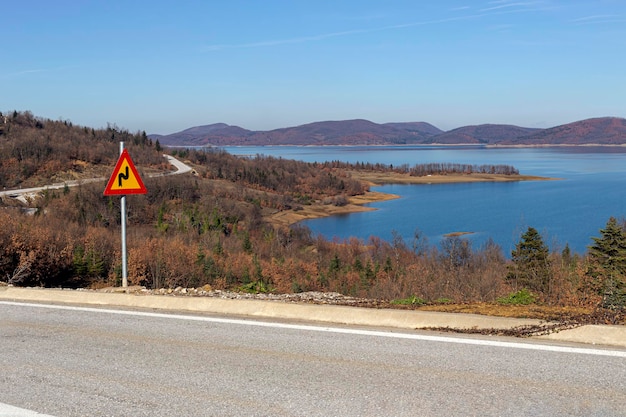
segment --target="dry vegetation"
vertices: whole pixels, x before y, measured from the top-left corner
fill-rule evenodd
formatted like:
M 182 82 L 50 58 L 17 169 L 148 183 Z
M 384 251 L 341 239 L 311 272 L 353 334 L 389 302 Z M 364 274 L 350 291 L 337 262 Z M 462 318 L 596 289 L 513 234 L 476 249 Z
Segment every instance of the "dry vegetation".
M 512 263 L 493 242 L 476 249 L 460 236 L 448 236 L 439 247 L 430 245 L 416 229 L 414 238 L 407 242 L 397 235 L 389 242 L 380 239 L 332 241 L 312 236 L 310 230 L 293 223 L 303 217 L 354 209 L 356 204 L 381 195 L 368 194 L 367 181 L 376 172 L 405 176 L 404 167 L 347 166 L 339 163 L 311 164 L 268 157 L 238 158 L 224 152 L 178 150 L 174 154 L 194 165 L 195 174 L 145 179 L 148 195 L 128 196 L 128 260 L 129 284 L 151 288 L 202 287 L 242 291 L 290 293 L 308 291 L 334 292 L 381 301 L 378 305 L 393 305 L 399 308 L 433 308 L 462 311 L 535 317 L 540 309 L 547 318 L 590 315 L 603 300 L 603 289 L 597 285 L 602 275 L 591 273 L 595 260 L 586 254 L 548 253 L 540 281 L 524 280 L 512 274 Z M 88 184 L 74 188 L 48 192 L 36 201 L 36 215 L 24 215 L 14 201 L 4 201 L 0 207 L 0 279 L 15 285 L 33 286 L 98 287 L 119 285 L 121 277 L 119 238 L 120 211 L 119 198 L 102 196 L 103 184 Z M 166 170 L 158 143 L 153 143 L 142 133 L 131 134 L 112 126 L 99 130 L 73 126 L 69 122 L 38 119 L 26 112 L 0 116 L 0 185 L 4 187 L 32 186 L 59 179 L 70 178 L 94 172 L 109 172 L 118 153 L 118 141 L 124 139 L 137 166 Z M 527 288 L 533 293 L 532 307 L 503 307 L 499 301 Z M 497 172 L 480 173 L 491 177 Z

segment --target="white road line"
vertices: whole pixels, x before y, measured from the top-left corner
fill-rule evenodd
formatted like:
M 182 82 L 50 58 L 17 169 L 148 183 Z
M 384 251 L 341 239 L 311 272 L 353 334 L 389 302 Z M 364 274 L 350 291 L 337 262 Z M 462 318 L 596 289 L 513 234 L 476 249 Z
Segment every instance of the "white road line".
M 578 354 L 626 358 L 626 351 L 604 349 L 586 348 L 530 343 L 525 343 L 465 338 L 416 334 L 332 327 L 311 325 L 303 325 L 260 321 L 252 320 L 219 318 L 215 317 L 133 311 L 56 305 L 0 301 L 0 305 L 24 306 L 38 308 L 88 312 L 121 315 L 142 317 L 159 318 L 206 322 L 263 327 L 344 334 L 425 341 L 495 347 Z
M 6 404 L 0 403 L 0 417 L 53 417 L 53 416 L 45 414 L 38 413 L 34 411 L 23 409 Z

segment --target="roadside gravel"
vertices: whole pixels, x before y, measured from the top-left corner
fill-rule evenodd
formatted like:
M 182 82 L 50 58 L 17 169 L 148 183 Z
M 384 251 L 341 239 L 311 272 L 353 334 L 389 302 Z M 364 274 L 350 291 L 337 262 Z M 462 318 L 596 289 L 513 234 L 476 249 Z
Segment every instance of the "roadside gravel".
M 225 299 L 249 299 L 284 302 L 335 305 L 353 306 L 375 308 L 388 308 L 393 306 L 389 301 L 348 296 L 335 292 L 324 292 L 312 291 L 299 293 L 285 294 L 263 293 L 251 293 L 215 290 L 208 286 L 197 288 L 187 288 L 179 287 L 172 289 L 161 289 L 151 290 L 144 287 L 135 286 L 124 288 L 119 287 L 112 287 L 96 290 L 102 292 L 125 292 L 140 295 L 188 296 L 197 297 L 211 297 Z

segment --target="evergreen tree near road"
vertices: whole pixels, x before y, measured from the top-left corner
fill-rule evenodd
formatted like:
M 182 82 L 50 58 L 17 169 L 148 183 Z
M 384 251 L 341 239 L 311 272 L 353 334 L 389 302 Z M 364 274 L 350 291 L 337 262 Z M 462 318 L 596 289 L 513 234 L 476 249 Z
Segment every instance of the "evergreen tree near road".
M 606 308 L 626 308 L 626 233 L 623 228 L 613 216 L 608 221 L 604 229 L 600 229 L 601 237 L 592 237 L 593 244 L 588 247 L 590 260 L 589 274 L 595 281 L 595 286 L 602 296 L 602 306 Z
M 552 278 L 551 262 L 549 258 L 549 248 L 545 244 L 539 232 L 534 227 L 528 227 L 527 231 L 521 236 L 521 240 L 516 245 L 515 250 L 512 251 L 512 262 L 508 268 L 507 280 L 519 289 L 525 288 L 536 293 L 547 295 L 549 291 Z

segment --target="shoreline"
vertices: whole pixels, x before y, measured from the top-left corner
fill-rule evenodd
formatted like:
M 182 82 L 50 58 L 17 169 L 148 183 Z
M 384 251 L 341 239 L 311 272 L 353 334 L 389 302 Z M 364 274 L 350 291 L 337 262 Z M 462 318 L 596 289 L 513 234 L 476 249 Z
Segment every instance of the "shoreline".
M 376 208 L 364 206 L 366 204 L 376 202 L 387 201 L 400 198 L 398 195 L 385 193 L 374 191 L 367 191 L 366 194 L 354 196 L 348 198 L 348 204 L 341 206 L 336 206 L 329 204 L 325 205 L 320 202 L 316 202 L 310 205 L 304 207 L 300 210 L 294 211 L 293 209 L 277 212 L 267 217 L 268 221 L 276 226 L 290 226 L 305 220 L 327 217 L 337 215 L 345 215 L 360 212 L 374 211 Z
M 349 170 L 348 173 L 354 178 L 368 183 L 372 185 L 399 184 L 432 184 L 455 183 L 488 182 L 507 182 L 530 181 L 545 181 L 560 180 L 559 178 L 555 178 L 526 175 L 483 174 L 482 173 L 464 174 L 431 175 L 423 176 L 411 176 L 407 174 L 378 172 L 374 171 L 353 171 Z
M 269 148 L 274 147 L 278 148 L 283 147 L 312 147 L 386 147 L 453 147 L 457 146 L 462 147 L 506 148 L 533 148 L 556 147 L 626 147 L 626 143 L 609 144 L 599 143 L 589 143 L 569 144 L 565 143 L 545 144 L 505 144 L 495 143 L 491 144 L 479 143 L 456 143 L 402 144 L 388 143 L 390 144 L 255 144 L 240 144 L 218 145 L 213 144 L 195 145 L 161 145 L 167 148 L 237 148 L 254 147 Z
M 433 175 L 421 177 L 410 176 L 406 174 L 356 171 L 348 171 L 352 177 L 373 186 L 389 184 L 422 184 L 426 185 L 433 184 L 483 182 L 507 182 L 530 181 L 560 180 L 557 178 L 553 178 L 525 175 L 478 174 Z M 308 206 L 303 206 L 301 210 L 291 210 L 280 211 L 267 216 L 267 221 L 276 226 L 290 226 L 302 221 L 325 217 L 378 210 L 364 205 L 371 203 L 387 201 L 402 198 L 399 195 L 374 191 L 367 191 L 366 194 L 348 197 L 348 204 L 342 206 L 326 205 L 318 201 Z

